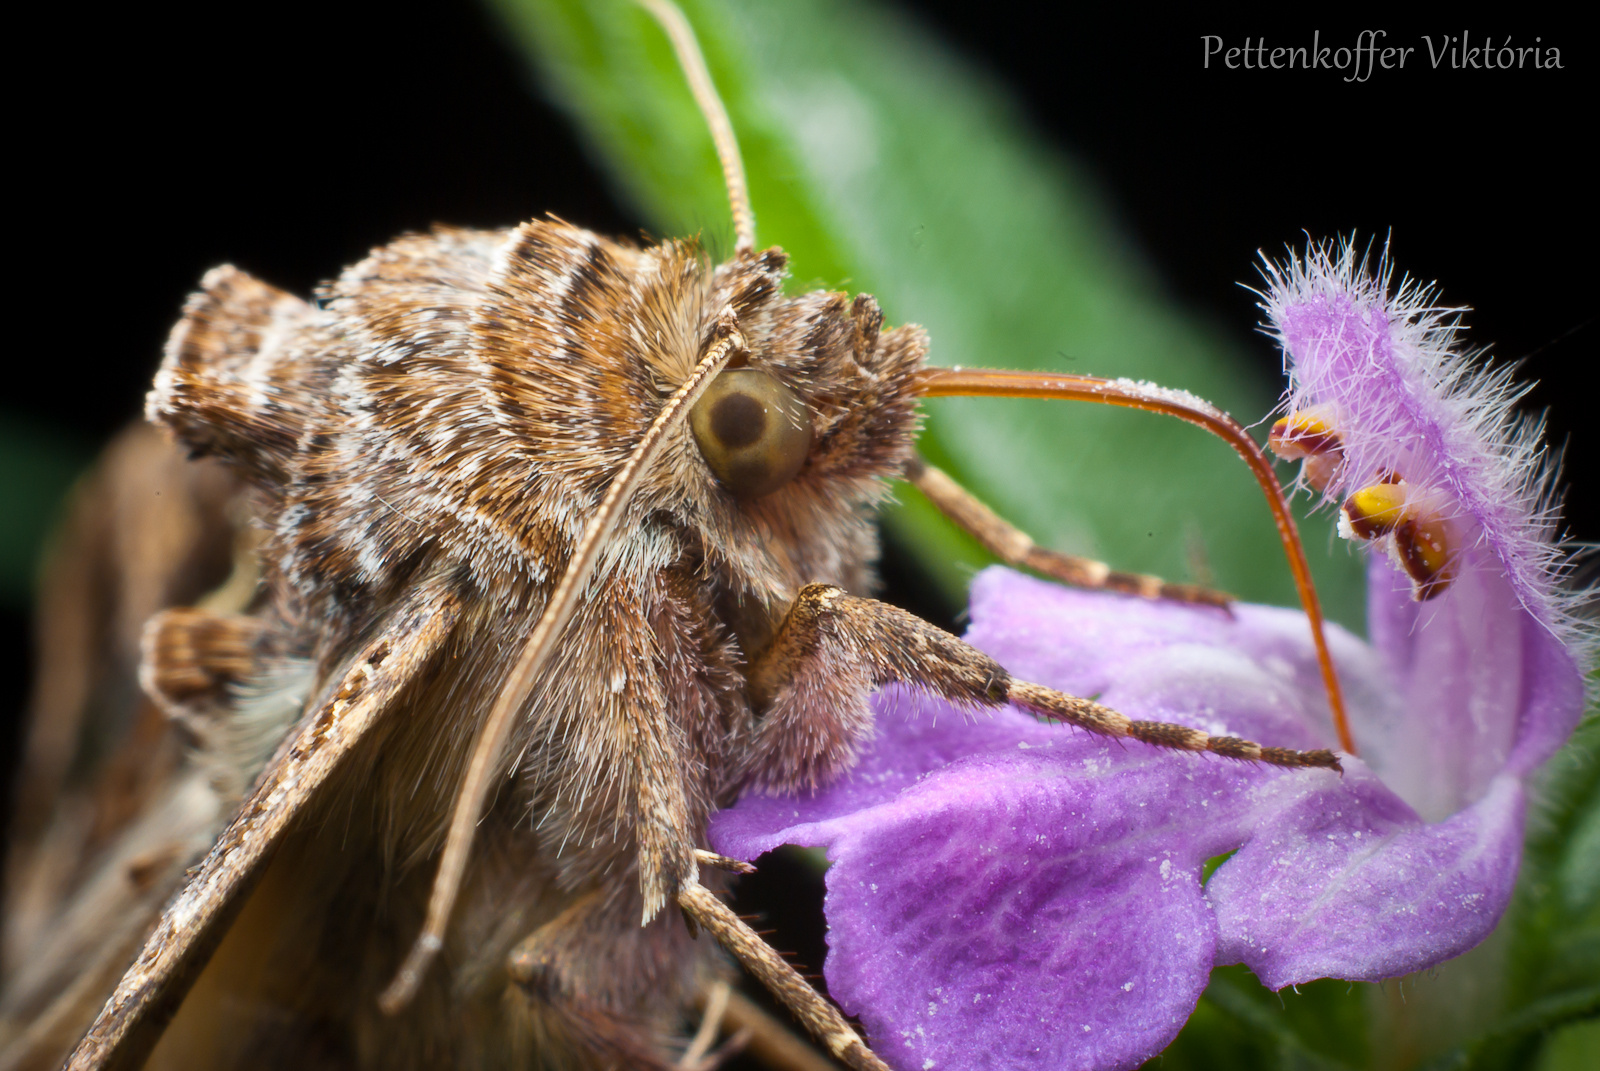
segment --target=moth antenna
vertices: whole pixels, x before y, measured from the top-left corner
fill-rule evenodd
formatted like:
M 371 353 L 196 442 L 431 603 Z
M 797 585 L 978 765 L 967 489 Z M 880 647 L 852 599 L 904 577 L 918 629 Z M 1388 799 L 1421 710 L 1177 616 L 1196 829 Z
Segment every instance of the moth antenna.
M 691 25 L 676 4 L 669 0 L 636 0 L 667 33 L 694 97 L 712 135 L 723 173 L 736 237 L 735 253 L 751 252 L 755 245 L 755 229 L 744 167 L 735 132 L 713 82 Z
M 442 946 L 444 934 L 461 885 L 479 817 L 514 718 L 537 674 L 544 668 L 632 494 L 668 442 L 668 434 L 682 422 L 713 379 L 745 343 L 732 310 L 726 310 L 714 330 L 709 351 L 689 377 L 667 401 L 618 472 L 583 533 L 544 610 L 499 693 L 477 739 L 456 800 L 439 867 L 430 895 L 424 926 L 391 984 L 379 997 L 379 1006 L 386 1014 L 395 1014 L 413 999 L 427 968 Z
M 1323 615 L 1299 534 L 1281 487 L 1266 456 L 1242 426 L 1218 408 L 1187 392 L 1126 380 L 1110 380 L 1089 376 L 988 369 L 930 368 L 920 373 L 915 391 L 923 396 L 978 396 L 1080 400 L 1166 414 L 1196 425 L 1225 441 L 1246 461 L 1269 503 L 1304 611 L 1309 619 L 1318 660 L 1340 746 L 1347 754 L 1356 754 L 1341 689 L 1326 640 Z

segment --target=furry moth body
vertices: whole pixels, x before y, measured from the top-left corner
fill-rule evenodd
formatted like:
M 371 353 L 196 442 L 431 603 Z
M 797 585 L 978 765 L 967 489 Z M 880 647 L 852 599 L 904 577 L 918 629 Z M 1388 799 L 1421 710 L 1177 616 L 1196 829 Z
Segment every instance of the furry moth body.
M 398 241 L 346 272 L 313 307 L 224 268 L 211 273 L 175 335 L 149 408 L 191 447 L 226 457 L 255 480 L 271 532 L 264 558 L 268 642 L 303 659 L 321 683 L 337 678 L 352 649 L 415 588 L 434 584 L 467 606 L 458 627 L 330 793 L 329 813 L 356 811 L 371 837 L 353 847 L 349 821 L 304 833 L 305 851 L 332 857 L 298 864 L 310 888 L 286 890 L 290 918 L 330 901 L 351 903 L 326 954 L 355 968 L 335 989 L 356 995 L 348 1011 L 384 1066 L 402 1066 L 418 1053 L 486 1044 L 481 1022 L 505 1001 L 505 961 L 518 941 L 548 925 L 563 974 L 544 983 L 596 1003 L 593 1020 L 626 1015 L 666 1035 L 708 967 L 674 914 L 641 930 L 642 899 L 688 871 L 708 815 L 752 776 L 779 783 L 741 681 L 746 650 L 760 650 L 801 586 L 816 581 L 861 590 L 874 549 L 872 507 L 909 456 L 915 409 L 909 387 L 926 345 L 916 329 L 883 332 L 874 303 L 833 294 L 781 297 L 782 255 L 749 256 L 712 271 L 688 245 L 632 250 L 556 221 L 537 221 L 508 232 L 441 231 Z M 423 881 L 479 723 L 605 489 L 665 397 L 692 371 L 723 308 L 735 310 L 755 362 L 801 394 L 817 429 L 806 469 L 782 491 L 742 505 L 718 488 L 685 425 L 606 549 L 590 591 L 516 721 L 507 770 L 467 886 L 499 937 L 456 926 L 444 955 L 482 979 L 475 993 L 452 993 L 441 976 L 399 1022 L 435 1024 L 424 1042 L 392 1027 L 371 1000 L 419 917 L 397 890 L 378 904 L 382 872 Z M 280 927 L 286 955 L 315 940 L 304 927 Z M 531 1038 L 562 1032 L 533 1015 L 513 1033 Z M 861 719 L 864 694 L 840 695 L 847 719 Z M 268 406 L 252 405 L 246 385 L 262 383 Z M 848 758 L 844 749 L 824 758 L 819 777 Z M 267 979 L 281 974 L 265 961 L 251 972 Z
M 881 1066 L 848 1027 L 717 903 L 703 843 L 708 817 L 749 787 L 788 792 L 838 777 L 871 729 L 870 691 L 903 680 L 980 708 L 1010 701 L 1104 734 L 1291 765 L 1337 766 L 1332 754 L 1284 752 L 1123 716 L 1016 680 L 977 651 L 906 614 L 867 599 L 877 549 L 873 512 L 902 473 L 1012 558 L 1086 583 L 1205 598 L 1048 555 L 942 484 L 913 454 L 927 340 L 915 326 L 887 330 L 872 298 L 824 292 L 785 296 L 783 252 L 754 250 L 741 184 L 724 152 L 741 240 L 732 260 L 712 266 L 691 242 L 636 248 L 549 218 L 499 232 L 441 228 L 384 245 L 305 302 L 226 266 L 209 272 L 172 333 L 147 413 L 190 451 L 222 460 L 263 531 L 257 592 L 237 612 L 166 612 L 147 627 L 142 681 L 162 708 L 191 728 L 207 783 L 242 803 L 232 820 L 196 818 L 216 834 L 73 1056 L 71 1067 L 277 1065 L 670 1067 L 695 997 L 729 972 L 714 939 L 776 991 L 829 1049 L 855 1066 Z M 490 741 L 488 805 L 455 807 L 478 832 L 438 931 L 428 927 L 435 860 L 451 843 L 452 801 L 473 770 L 497 704 L 510 711 L 504 743 Z M 424 956 L 393 1016 L 377 1002 L 420 928 Z M 564 615 L 536 661 L 523 656 L 556 607 Z

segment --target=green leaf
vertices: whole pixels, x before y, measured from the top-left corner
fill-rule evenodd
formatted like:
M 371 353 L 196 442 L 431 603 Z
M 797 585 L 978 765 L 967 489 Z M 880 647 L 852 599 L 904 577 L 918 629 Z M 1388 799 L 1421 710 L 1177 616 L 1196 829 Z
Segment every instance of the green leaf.
M 1277 386 L 1255 379 L 1229 343 L 1161 299 L 1152 275 L 1115 229 L 1103 199 L 1072 163 L 1040 145 L 1002 92 L 902 15 L 873 4 L 810 0 L 776 3 L 693 0 L 684 4 L 736 129 L 748 170 L 760 241 L 790 252 L 796 287 L 842 287 L 876 294 L 892 322 L 919 322 L 931 331 L 935 363 L 1063 370 L 1144 379 L 1193 391 L 1253 422 L 1272 407 Z M 1266 507 L 1245 468 L 1222 443 L 1175 421 L 1100 407 L 1003 400 L 941 399 L 929 404 L 923 452 L 1046 546 L 1105 559 L 1117 567 L 1209 582 L 1249 599 L 1290 603 L 1294 596 Z M 661 31 L 628 0 L 493 0 L 554 98 L 563 103 L 622 191 L 663 235 L 703 234 L 714 249 L 730 247 L 727 205 L 710 138 Z M 895 534 L 918 555 L 948 595 L 964 600 L 965 581 L 988 559 L 908 490 L 887 518 Z M 1356 559 L 1341 553 L 1314 566 L 1334 618 L 1360 629 L 1360 589 Z M 1308 547 L 1330 544 L 1325 518 L 1305 524 Z
M 1535 800 L 1516 899 L 1504 928 L 1511 930 L 1505 1020 L 1490 1031 L 1493 1036 L 1482 1048 L 1483 1056 L 1499 1058 L 1493 1063 L 1481 1058 L 1475 1067 L 1512 1067 L 1526 1065 L 1525 1056 L 1544 1046 L 1552 1066 L 1560 1066 L 1560 1049 L 1571 1044 L 1569 1030 L 1547 1037 L 1562 1026 L 1600 1019 L 1600 716 L 1593 709 L 1572 740 L 1545 766 L 1534 786 Z
M 1595 1061 L 1595 1054 L 1600 1051 L 1600 1018 L 1591 1018 L 1585 1021 L 1574 1023 L 1552 1034 L 1542 1047 L 1539 1059 L 1535 1067 L 1537 1071 L 1592 1071 Z

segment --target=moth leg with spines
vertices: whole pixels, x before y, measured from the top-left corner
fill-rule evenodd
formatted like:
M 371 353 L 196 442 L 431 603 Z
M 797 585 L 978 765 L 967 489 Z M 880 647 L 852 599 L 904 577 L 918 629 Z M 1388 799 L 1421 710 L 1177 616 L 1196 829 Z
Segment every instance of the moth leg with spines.
M 1263 748 L 1252 742 L 1164 723 L 1134 720 L 1095 703 L 1012 678 L 1001 665 L 973 647 L 901 609 L 824 585 L 810 585 L 799 593 L 770 648 L 751 665 L 748 686 L 753 708 L 761 719 L 752 755 L 752 787 L 788 794 L 829 783 L 850 765 L 873 725 L 868 700 L 873 691 L 888 684 L 906 684 L 972 709 L 993 708 L 1009 702 L 1038 714 L 1100 735 L 1128 738 L 1178 750 L 1203 751 L 1290 767 L 1341 768 L 1333 752 Z

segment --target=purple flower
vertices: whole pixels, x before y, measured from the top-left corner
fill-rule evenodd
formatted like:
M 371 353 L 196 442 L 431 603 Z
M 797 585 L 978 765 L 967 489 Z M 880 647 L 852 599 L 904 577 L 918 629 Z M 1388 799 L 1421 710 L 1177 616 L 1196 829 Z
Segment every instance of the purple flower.
M 1160 1051 L 1184 1025 L 1214 965 L 1243 962 L 1273 989 L 1326 976 L 1378 981 L 1459 955 L 1489 934 L 1509 901 L 1520 856 L 1527 776 L 1567 738 L 1581 713 L 1586 646 L 1560 579 L 1537 431 L 1507 415 L 1516 393 L 1503 374 L 1480 375 L 1449 348 L 1455 330 L 1422 290 L 1403 283 L 1390 298 L 1386 265 L 1371 280 L 1347 247 L 1270 268 L 1266 305 L 1291 367 L 1290 415 L 1274 431 L 1275 443 L 1308 460 L 1308 479 L 1344 506 L 1347 534 L 1383 550 L 1369 564 L 1369 644 L 1335 628 L 1329 635 L 1362 757 L 1345 759 L 1345 773 L 1281 770 L 1115 742 L 1043 724 L 1011 707 L 979 720 L 917 691 L 890 688 L 876 698 L 878 735 L 851 773 L 823 792 L 803 798 L 747 797 L 713 824 L 715 849 L 748 860 L 783 843 L 826 846 L 829 992 L 865 1024 L 873 1046 L 896 1068 L 1129 1068 Z M 974 583 L 969 638 L 1020 677 L 1098 700 L 1135 718 L 1170 721 L 1292 748 L 1328 747 L 1334 737 L 1303 615 L 1242 604 L 1231 617 L 1211 609 L 1073 591 L 993 568 Z M 1203 884 L 1206 860 L 1233 853 Z

